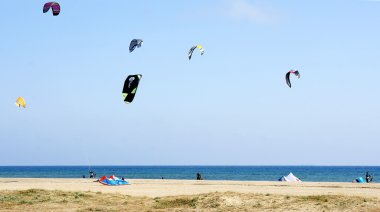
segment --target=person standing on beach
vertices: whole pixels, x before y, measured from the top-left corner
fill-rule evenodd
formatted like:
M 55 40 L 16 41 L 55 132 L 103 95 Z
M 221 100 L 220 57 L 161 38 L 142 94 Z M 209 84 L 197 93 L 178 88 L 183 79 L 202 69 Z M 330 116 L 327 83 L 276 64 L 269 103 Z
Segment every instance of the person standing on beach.
M 370 175 L 368 171 L 366 173 L 366 181 L 367 183 L 371 183 L 373 179 L 373 176 Z
M 200 173 L 199 172 L 195 175 L 197 175 L 197 178 L 195 179 L 199 180 L 203 180 L 203 179 Z

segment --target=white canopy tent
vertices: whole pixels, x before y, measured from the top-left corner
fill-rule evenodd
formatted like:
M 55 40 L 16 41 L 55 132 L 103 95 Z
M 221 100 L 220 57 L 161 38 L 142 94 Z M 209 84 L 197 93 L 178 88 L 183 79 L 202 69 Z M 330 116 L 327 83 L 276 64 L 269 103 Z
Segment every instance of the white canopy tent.
M 302 182 L 299 178 L 294 175 L 292 174 L 294 173 L 290 173 L 286 176 L 284 176 L 279 179 L 279 181 L 294 182 Z

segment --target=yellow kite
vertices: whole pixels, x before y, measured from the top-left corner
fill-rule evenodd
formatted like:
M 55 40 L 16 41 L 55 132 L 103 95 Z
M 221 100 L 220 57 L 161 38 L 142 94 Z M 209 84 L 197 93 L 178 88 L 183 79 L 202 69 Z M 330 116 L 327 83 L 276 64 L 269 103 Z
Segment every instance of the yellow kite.
M 18 107 L 19 107 L 23 106 L 21 107 L 26 108 L 26 103 L 24 98 L 20 96 L 20 98 L 19 96 L 15 103 Z

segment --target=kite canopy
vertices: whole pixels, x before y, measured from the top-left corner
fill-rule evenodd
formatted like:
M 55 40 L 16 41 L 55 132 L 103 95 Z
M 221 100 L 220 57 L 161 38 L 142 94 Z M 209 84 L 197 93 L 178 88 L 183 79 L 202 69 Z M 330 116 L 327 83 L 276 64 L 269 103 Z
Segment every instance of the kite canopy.
M 17 98 L 16 103 L 15 101 L 16 106 L 20 107 L 23 106 L 21 107 L 26 108 L 26 102 L 24 98 L 20 96 L 20 97 Z
M 366 182 L 363 177 L 359 177 L 357 178 L 352 182 L 359 183 L 366 183 Z
M 103 184 L 104 185 L 113 186 L 128 185 L 130 184 L 126 181 L 122 179 L 117 178 L 117 177 L 113 175 L 108 178 L 105 176 L 103 176 L 103 177 L 99 179 L 99 183 Z
M 132 52 L 133 52 L 136 47 L 139 48 L 140 48 L 143 43 L 143 40 L 139 39 L 133 39 L 130 44 L 129 51 Z
M 200 51 L 202 56 L 204 53 L 204 49 L 202 45 L 195 45 L 197 46 L 193 46 L 189 51 L 188 56 L 189 60 L 190 60 L 195 49 L 198 48 Z
M 43 13 L 44 13 L 48 12 L 51 7 L 53 14 L 53 16 L 55 16 L 59 15 L 60 11 L 60 4 L 56 2 L 47 2 L 49 3 L 45 3 L 43 9 Z
M 285 77 L 287 85 L 291 88 L 290 75 L 291 74 L 293 74 L 299 78 L 300 78 L 300 74 L 298 70 L 290 70 L 286 75 Z
M 124 102 L 128 104 L 132 102 L 135 96 L 139 83 L 139 82 L 142 77 L 141 73 L 136 75 L 129 75 L 125 81 L 122 93 L 124 101 Z

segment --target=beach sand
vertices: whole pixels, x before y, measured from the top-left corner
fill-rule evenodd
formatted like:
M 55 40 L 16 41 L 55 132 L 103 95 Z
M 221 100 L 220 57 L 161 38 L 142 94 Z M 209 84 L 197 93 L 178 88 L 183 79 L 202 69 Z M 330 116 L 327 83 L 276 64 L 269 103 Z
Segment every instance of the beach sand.
M 13 190 L 40 189 L 70 191 L 87 191 L 107 193 L 117 193 L 134 196 L 160 197 L 164 196 L 185 195 L 189 195 L 213 192 L 232 192 L 245 193 L 266 194 L 293 195 L 303 196 L 308 195 L 343 195 L 369 197 L 375 197 L 380 198 L 380 184 L 375 183 L 371 184 L 344 183 L 314 182 L 291 183 L 287 182 L 272 182 L 250 181 L 213 181 L 209 180 L 205 181 L 185 180 L 139 180 L 141 179 L 129 180 L 132 185 L 120 186 L 105 186 L 95 182 L 93 179 L 77 179 L 37 178 L 33 179 L 25 178 L 2 178 L 0 181 L 0 190 Z
M 69 196 L 75 196 L 79 192 L 90 199 L 103 197 L 107 199 L 117 196 L 122 199 L 129 198 L 129 202 L 136 206 L 143 205 L 143 208 L 129 208 L 131 210 L 160 210 L 164 209 L 209 210 L 214 209 L 219 211 L 242 210 L 291 210 L 328 210 L 345 211 L 349 210 L 358 211 L 362 210 L 371 211 L 380 211 L 380 184 L 365 184 L 325 182 L 305 182 L 299 183 L 277 182 L 237 181 L 219 181 L 171 180 L 128 180 L 132 185 L 114 187 L 102 185 L 91 179 L 47 179 L 39 178 L 35 179 L 23 178 L 0 178 L 0 193 L 3 199 L 10 195 L 24 195 L 21 191 L 36 189 L 39 197 L 46 195 L 57 196 L 57 191 L 67 192 L 65 201 L 69 201 Z M 8 210 L 24 210 L 29 208 L 19 208 L 26 199 L 14 202 L 5 202 L 0 199 L 0 203 L 9 206 Z M 74 205 L 77 199 L 73 199 L 74 202 L 64 202 L 63 204 L 73 205 L 73 210 L 81 209 L 86 210 L 86 204 Z M 94 199 L 94 207 L 100 207 L 100 210 L 116 210 L 126 206 L 121 203 L 120 208 L 101 208 L 105 205 L 97 205 Z M 44 207 L 38 208 L 34 203 L 29 206 L 35 210 L 53 209 L 45 202 Z M 68 208 L 54 202 L 54 210 Z M 32 197 L 34 190 L 30 190 Z M 255 208 L 256 204 L 260 207 Z M 137 204 L 140 200 L 141 204 Z

